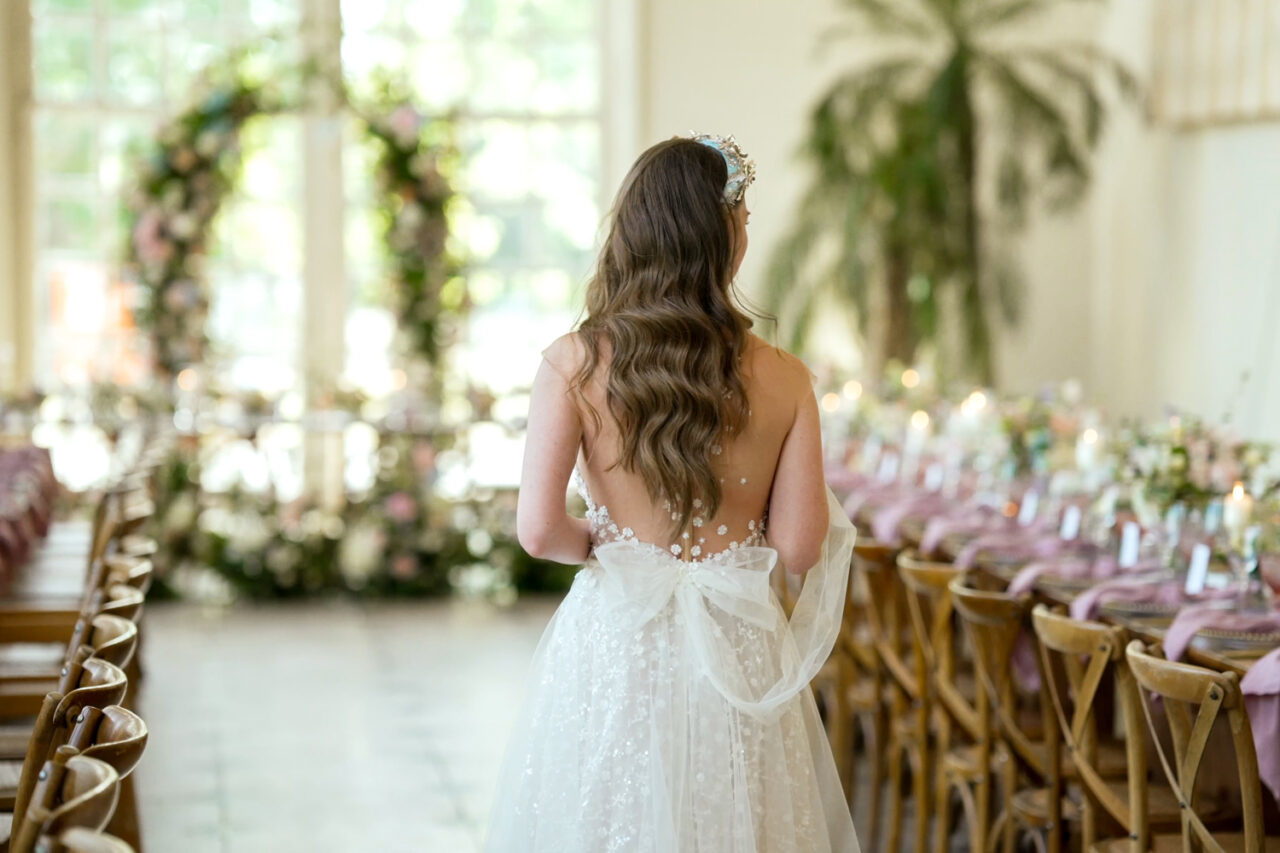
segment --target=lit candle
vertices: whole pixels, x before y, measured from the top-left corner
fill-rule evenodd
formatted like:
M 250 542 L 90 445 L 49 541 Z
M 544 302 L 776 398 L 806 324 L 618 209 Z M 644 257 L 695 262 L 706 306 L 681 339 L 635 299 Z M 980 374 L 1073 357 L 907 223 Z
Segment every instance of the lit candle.
M 1223 504 L 1223 525 L 1229 536 L 1231 548 L 1238 551 L 1243 550 L 1245 538 L 1245 533 L 1250 523 L 1253 506 L 1253 500 L 1245 491 L 1243 483 L 1237 482 Z
M 1097 430 L 1091 427 L 1082 432 L 1077 442 L 1075 453 L 1076 466 L 1079 471 L 1087 475 L 1095 471 L 1098 466 L 1098 455 L 1100 440 L 1100 436 Z

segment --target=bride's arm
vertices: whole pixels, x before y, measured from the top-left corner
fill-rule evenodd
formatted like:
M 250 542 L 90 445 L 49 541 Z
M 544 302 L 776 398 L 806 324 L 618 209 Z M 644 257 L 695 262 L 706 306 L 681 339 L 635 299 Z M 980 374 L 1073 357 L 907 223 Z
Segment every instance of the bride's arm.
M 533 557 L 565 563 L 579 563 L 587 558 L 589 547 L 589 525 L 586 520 L 572 517 L 566 512 L 565 495 L 582 436 L 582 425 L 565 377 L 544 358 L 535 379 L 531 396 L 527 436 L 517 510 L 517 536 L 522 547 Z
M 804 573 L 818 561 L 829 524 L 828 509 L 822 460 L 821 435 L 817 402 L 811 390 L 798 401 L 795 419 L 782 445 L 770 497 L 767 533 L 767 541 L 778 552 L 779 560 L 789 572 Z

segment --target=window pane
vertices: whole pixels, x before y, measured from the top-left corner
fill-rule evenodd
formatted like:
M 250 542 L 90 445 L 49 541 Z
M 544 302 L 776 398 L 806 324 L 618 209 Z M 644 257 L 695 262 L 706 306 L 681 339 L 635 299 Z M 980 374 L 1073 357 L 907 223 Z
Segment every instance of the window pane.
M 459 142 L 463 155 L 462 189 L 469 194 L 491 198 L 515 198 L 527 194 L 534 176 L 530 174 L 530 155 L 526 125 L 522 123 L 496 120 L 470 122 L 459 132 Z
M 34 28 L 33 41 L 36 94 L 42 99 L 62 101 L 90 99 L 93 94 L 93 42 L 90 23 L 77 19 L 51 18 L 39 22 Z
M 65 198 L 51 197 L 51 193 L 44 192 L 42 202 L 43 213 L 42 246 L 86 252 L 96 248 L 96 233 L 97 217 L 94 203 L 81 198 Z
M 160 32 L 155 30 L 139 30 L 116 24 L 106 41 L 106 79 L 105 94 L 112 100 L 138 105 L 159 103 L 163 78 L 162 69 L 163 47 Z
M 60 112 L 56 113 L 43 113 L 36 116 L 33 122 L 35 164 L 38 172 L 46 174 L 92 176 L 95 170 L 95 141 L 96 121 L 91 117 Z

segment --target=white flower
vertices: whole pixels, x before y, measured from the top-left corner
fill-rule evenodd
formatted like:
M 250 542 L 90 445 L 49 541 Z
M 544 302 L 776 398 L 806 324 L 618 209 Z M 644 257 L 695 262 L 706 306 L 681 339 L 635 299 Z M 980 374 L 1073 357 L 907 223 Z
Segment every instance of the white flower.
M 383 556 L 384 543 L 381 531 L 376 527 L 366 523 L 352 528 L 340 543 L 338 553 L 339 566 L 345 579 L 352 583 L 360 583 L 367 579 L 376 569 Z
M 196 234 L 198 224 L 194 216 L 189 213 L 183 212 L 175 215 L 169 220 L 168 229 L 173 236 L 181 240 L 186 241 Z

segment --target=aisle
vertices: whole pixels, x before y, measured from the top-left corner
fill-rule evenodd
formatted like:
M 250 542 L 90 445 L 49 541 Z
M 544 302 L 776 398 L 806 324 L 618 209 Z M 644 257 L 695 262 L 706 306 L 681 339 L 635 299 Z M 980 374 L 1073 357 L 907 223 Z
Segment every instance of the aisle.
M 146 616 L 145 684 L 139 707 L 151 727 L 151 739 L 137 779 L 147 849 L 159 853 L 334 851 L 477 851 L 503 746 L 523 691 L 525 669 L 556 602 L 536 599 L 506 611 L 454 602 L 376 605 L 326 604 L 259 606 L 210 611 L 184 604 L 151 606 Z

